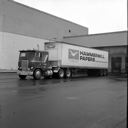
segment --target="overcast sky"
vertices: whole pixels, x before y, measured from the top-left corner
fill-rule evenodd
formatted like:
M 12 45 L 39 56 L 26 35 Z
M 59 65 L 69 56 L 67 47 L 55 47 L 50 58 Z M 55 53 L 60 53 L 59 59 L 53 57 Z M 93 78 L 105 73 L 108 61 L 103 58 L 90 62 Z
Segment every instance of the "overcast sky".
M 127 0 L 14 0 L 16 1 L 35 8 L 54 15 L 65 19 L 76 23 L 89 28 L 89 34 L 98 33 L 110 32 L 127 30 Z

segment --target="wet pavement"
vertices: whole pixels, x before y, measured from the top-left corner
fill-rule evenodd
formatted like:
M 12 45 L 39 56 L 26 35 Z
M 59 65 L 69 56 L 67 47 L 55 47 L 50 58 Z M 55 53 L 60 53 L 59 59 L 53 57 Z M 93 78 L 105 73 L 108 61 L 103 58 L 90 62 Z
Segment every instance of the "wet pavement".
M 127 98 L 127 81 L 125 80 L 114 79 L 107 77 L 86 77 L 82 78 L 62 79 L 64 80 L 58 79 L 49 79 L 36 81 L 29 77 L 27 80 L 20 80 L 15 73 L 0 73 L 0 128 L 126 128 L 126 120 Z

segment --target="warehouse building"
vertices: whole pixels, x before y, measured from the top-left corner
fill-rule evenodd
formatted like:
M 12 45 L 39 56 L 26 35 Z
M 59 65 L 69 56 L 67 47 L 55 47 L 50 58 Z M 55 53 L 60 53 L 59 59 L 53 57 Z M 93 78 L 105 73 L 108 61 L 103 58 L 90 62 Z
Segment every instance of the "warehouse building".
M 122 73 L 126 73 L 127 69 L 127 65 L 128 61 L 127 56 L 127 31 L 114 32 L 110 33 L 105 33 L 88 35 L 88 28 L 77 24 L 58 17 L 52 15 L 35 9 L 18 3 L 11 0 L 0 0 L 0 59 L 1 57 L 0 64 L 0 72 L 3 71 L 7 70 L 11 71 L 15 71 L 17 68 L 19 50 L 32 49 L 38 49 L 43 50 L 44 48 L 44 42 L 49 41 L 62 41 L 74 44 L 101 49 L 105 50 L 109 52 L 109 72 L 111 73 L 115 73 L 119 74 Z
M 88 33 L 88 28 L 66 20 L 60 18 L 41 11 L 35 9 L 18 3 L 11 0 L 0 0 L 0 58 L 2 58 L 0 61 L 0 69 L 1 71 L 6 69 L 13 70 L 17 69 L 18 57 L 18 51 L 24 49 L 37 49 L 43 50 L 45 41 L 54 40 L 62 40 L 63 36 L 87 35 Z
M 127 31 L 121 31 L 117 32 L 106 33 L 96 34 L 86 35 L 76 36 L 64 37 L 64 41 L 69 43 L 78 44 L 84 46 L 86 46 L 96 48 L 110 52 L 109 53 L 109 73 L 116 74 L 126 74 L 126 73 L 128 69 L 128 64 L 127 47 Z

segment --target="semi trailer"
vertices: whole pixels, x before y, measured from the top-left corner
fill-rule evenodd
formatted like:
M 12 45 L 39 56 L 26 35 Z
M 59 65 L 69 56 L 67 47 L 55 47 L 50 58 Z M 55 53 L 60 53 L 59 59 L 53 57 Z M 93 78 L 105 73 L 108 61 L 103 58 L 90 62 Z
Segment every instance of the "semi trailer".
M 67 43 L 65 42 L 45 42 L 44 47 L 44 51 L 36 50 L 21 50 L 19 56 L 18 67 L 18 71 L 17 73 L 21 79 L 25 79 L 28 76 L 32 76 L 37 80 L 41 79 L 41 77 L 45 78 L 48 77 L 69 78 L 73 76 L 71 75 L 79 72 L 83 72 L 87 74 L 89 76 L 103 76 L 107 75 L 108 65 L 108 52 L 106 51 L 96 49 Z

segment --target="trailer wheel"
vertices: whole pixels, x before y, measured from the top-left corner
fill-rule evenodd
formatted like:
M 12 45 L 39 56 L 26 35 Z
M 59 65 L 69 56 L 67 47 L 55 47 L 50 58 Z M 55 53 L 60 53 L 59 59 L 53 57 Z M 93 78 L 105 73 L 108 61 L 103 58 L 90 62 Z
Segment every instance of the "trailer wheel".
M 59 78 L 64 78 L 64 76 L 65 74 L 63 69 L 60 69 L 58 73 Z
M 26 75 L 19 75 L 19 77 L 20 79 L 25 80 L 26 79 Z
M 66 69 L 65 73 L 65 77 L 68 78 L 70 78 L 72 74 L 71 70 L 70 69 Z
M 41 79 L 42 73 L 40 69 L 37 69 L 35 70 L 33 75 L 34 79 L 38 80 Z

